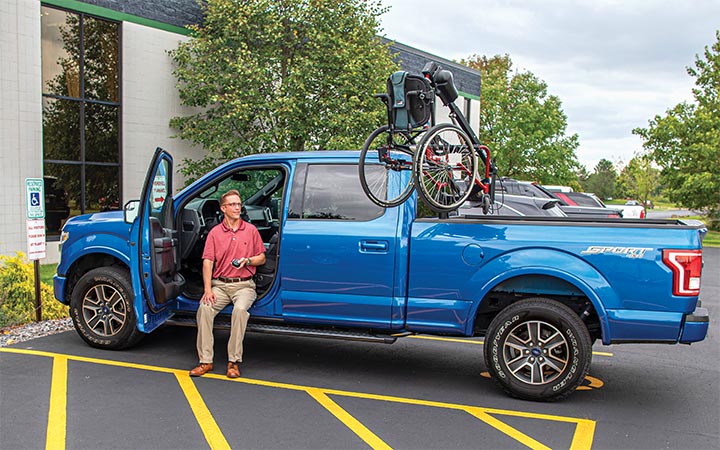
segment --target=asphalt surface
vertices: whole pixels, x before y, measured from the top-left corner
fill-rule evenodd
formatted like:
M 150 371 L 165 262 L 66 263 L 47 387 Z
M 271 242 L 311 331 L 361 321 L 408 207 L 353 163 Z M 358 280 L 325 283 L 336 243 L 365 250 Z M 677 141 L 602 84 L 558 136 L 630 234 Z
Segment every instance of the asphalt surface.
M 186 373 L 196 363 L 194 328 L 163 327 L 130 351 L 114 352 L 90 348 L 72 331 L 0 349 L 0 449 L 53 447 L 99 449 L 119 448 L 148 449 L 246 448 L 289 449 L 401 448 L 444 449 L 487 448 L 720 449 L 720 340 L 717 322 L 720 293 L 720 249 L 704 249 L 705 263 L 701 299 L 712 315 L 708 339 L 692 345 L 642 345 L 596 346 L 587 385 L 560 403 L 535 403 L 508 398 L 484 375 L 481 340 L 406 338 L 389 345 L 253 334 L 247 335 L 243 377 L 234 381 L 225 378 L 223 365 L 216 365 L 213 375 L 192 379 Z M 227 332 L 216 332 L 216 362 L 224 361 Z
M 685 217 L 686 216 L 698 215 L 701 213 L 685 209 L 670 209 L 664 210 L 646 209 L 647 218 L 654 219 L 668 219 Z

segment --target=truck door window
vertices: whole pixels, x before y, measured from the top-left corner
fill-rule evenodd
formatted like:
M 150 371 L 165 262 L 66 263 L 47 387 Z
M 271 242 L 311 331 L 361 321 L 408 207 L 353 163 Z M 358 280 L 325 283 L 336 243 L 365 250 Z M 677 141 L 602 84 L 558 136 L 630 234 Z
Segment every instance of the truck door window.
M 379 217 L 384 213 L 384 209 L 372 203 L 364 193 L 360 185 L 356 165 L 327 164 L 312 164 L 307 166 L 304 176 L 302 170 L 298 170 L 294 184 L 290 207 L 289 217 L 297 219 L 360 221 L 369 221 Z M 381 166 L 377 166 L 377 170 L 383 170 Z

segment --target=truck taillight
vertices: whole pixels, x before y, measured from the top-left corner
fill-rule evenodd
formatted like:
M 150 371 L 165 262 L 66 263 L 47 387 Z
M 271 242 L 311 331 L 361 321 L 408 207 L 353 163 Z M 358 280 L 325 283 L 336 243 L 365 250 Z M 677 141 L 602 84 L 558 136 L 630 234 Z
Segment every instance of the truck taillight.
M 639 219 L 644 219 L 646 217 L 646 213 L 645 209 L 642 209 L 640 213 Z
M 673 295 L 680 296 L 694 296 L 699 295 L 700 289 L 700 283 L 702 268 L 702 250 L 671 250 L 667 249 L 663 251 L 663 263 L 672 270 L 673 276 Z

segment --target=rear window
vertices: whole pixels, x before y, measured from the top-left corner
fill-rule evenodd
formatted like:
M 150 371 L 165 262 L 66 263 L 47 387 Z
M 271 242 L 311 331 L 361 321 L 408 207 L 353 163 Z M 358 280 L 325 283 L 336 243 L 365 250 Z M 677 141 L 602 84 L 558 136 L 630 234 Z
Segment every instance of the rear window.
M 339 164 L 310 164 L 299 165 L 296 171 L 289 208 L 289 219 L 360 221 L 370 221 L 383 215 L 384 209 L 371 202 L 364 193 L 359 181 L 357 165 Z M 378 165 L 376 170 L 383 171 L 383 167 Z

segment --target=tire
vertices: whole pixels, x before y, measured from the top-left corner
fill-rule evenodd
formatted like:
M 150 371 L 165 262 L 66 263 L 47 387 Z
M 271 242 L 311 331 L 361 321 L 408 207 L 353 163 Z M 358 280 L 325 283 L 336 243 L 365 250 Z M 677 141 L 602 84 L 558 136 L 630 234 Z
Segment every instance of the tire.
M 413 186 L 412 171 L 412 159 L 414 148 L 414 135 L 405 131 L 396 131 L 392 133 L 392 149 L 388 152 L 389 127 L 385 125 L 373 131 L 364 144 L 361 151 L 358 168 L 361 187 L 369 199 L 377 205 L 385 208 L 398 206 L 406 201 L 412 193 Z M 407 172 L 402 180 L 398 182 L 396 186 L 388 186 L 388 179 L 391 171 L 398 172 Z M 394 193 L 389 192 L 389 187 L 394 187 Z M 399 177 L 393 177 L 395 181 Z
M 555 401 L 567 397 L 583 382 L 590 366 L 592 354 L 592 341 L 585 325 L 570 308 L 558 302 L 542 298 L 534 298 L 520 301 L 509 306 L 500 312 L 491 323 L 486 336 L 484 348 L 485 363 L 492 377 L 506 393 L 518 398 L 537 401 Z
M 71 294 L 70 313 L 77 332 L 90 346 L 98 348 L 116 350 L 124 349 L 135 345 L 145 334 L 136 329 L 136 316 L 132 300 L 132 290 L 128 271 L 115 267 L 101 267 L 89 271 L 79 279 Z
M 477 155 L 469 136 L 460 128 L 452 124 L 438 124 L 430 129 L 423 137 L 418 145 L 414 160 L 414 170 L 416 189 L 423 200 L 430 208 L 437 212 L 448 212 L 456 209 L 470 197 L 477 175 Z

